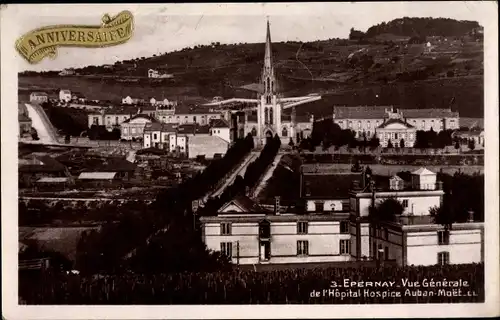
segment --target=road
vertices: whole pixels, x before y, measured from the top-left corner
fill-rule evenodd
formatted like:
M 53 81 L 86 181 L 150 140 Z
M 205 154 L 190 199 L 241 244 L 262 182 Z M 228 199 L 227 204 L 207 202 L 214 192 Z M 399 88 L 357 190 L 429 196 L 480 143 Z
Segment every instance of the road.
M 38 136 L 40 140 L 43 144 L 59 144 L 59 143 L 55 129 L 50 122 L 50 121 L 41 106 L 34 104 L 29 104 L 25 103 L 26 107 L 28 111 L 28 115 L 32 121 L 32 126 L 36 129 Z
M 267 169 L 262 178 L 259 182 L 253 194 L 253 198 L 257 197 L 266 185 L 268 180 L 271 178 L 281 159 L 283 155 L 282 153 L 278 153 L 271 164 Z
M 214 197 L 219 195 L 223 193 L 226 188 L 231 185 L 238 175 L 240 175 L 243 177 L 249 164 L 254 161 L 258 157 L 260 153 L 258 152 L 253 151 L 246 157 L 240 165 L 240 167 L 233 172 L 229 178 L 225 180 L 225 181 L 216 191 L 209 195 Z M 203 198 L 204 202 L 208 199 L 208 195 Z

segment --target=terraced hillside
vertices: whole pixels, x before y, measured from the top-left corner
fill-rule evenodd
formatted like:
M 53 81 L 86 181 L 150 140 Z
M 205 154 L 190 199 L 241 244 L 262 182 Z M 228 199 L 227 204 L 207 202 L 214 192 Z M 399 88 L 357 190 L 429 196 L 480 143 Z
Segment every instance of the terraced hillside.
M 324 95 L 325 99 L 308 111 L 318 114 L 328 113 L 332 105 L 389 104 L 405 107 L 420 108 L 451 106 L 465 117 L 482 117 L 483 110 L 483 42 L 469 33 L 458 36 L 429 36 L 424 40 L 401 41 L 384 33 L 383 41 L 379 35 L 370 39 L 356 40 L 334 39 L 305 43 L 299 42 L 273 43 L 273 57 L 279 81 L 280 90 L 286 96 L 315 92 Z M 255 96 L 255 92 L 241 89 L 242 86 L 259 81 L 264 51 L 264 44 L 224 44 L 214 43 L 209 46 L 198 46 L 147 58 L 143 57 L 132 60 L 117 62 L 112 67 L 90 66 L 75 70 L 78 75 L 61 77 L 56 73 L 42 74 L 25 73 L 19 76 L 19 93 L 23 98 L 33 90 L 42 90 L 54 93 L 60 88 L 66 88 L 78 92 L 91 99 L 117 101 L 127 95 L 140 98 L 155 97 L 197 102 L 206 101 L 215 96 Z M 147 79 L 147 71 L 150 67 L 175 76 L 171 79 Z

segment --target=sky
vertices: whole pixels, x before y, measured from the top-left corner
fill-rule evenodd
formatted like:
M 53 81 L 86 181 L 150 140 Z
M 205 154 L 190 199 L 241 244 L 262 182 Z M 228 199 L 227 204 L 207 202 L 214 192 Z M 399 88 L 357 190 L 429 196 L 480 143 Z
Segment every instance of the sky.
M 26 70 L 43 71 L 90 65 L 112 64 L 117 61 L 139 57 L 147 57 L 201 44 L 209 44 L 213 42 L 228 43 L 259 43 L 265 41 L 266 19 L 270 20 L 272 41 L 309 41 L 336 38 L 347 38 L 351 27 L 364 31 L 373 25 L 404 17 L 439 17 L 477 21 L 486 28 L 491 22 L 491 10 L 498 10 L 495 2 L 357 2 L 337 3 L 288 3 L 260 4 L 256 3 L 240 4 L 166 4 L 74 5 L 11 5 L 7 7 L 9 25 L 18 37 L 35 28 L 60 24 L 81 24 L 98 25 L 102 16 L 107 13 L 113 16 L 123 10 L 129 10 L 134 16 L 134 34 L 126 44 L 105 48 L 80 48 L 58 47 L 56 59 L 46 58 L 33 66 L 18 56 L 18 71 Z

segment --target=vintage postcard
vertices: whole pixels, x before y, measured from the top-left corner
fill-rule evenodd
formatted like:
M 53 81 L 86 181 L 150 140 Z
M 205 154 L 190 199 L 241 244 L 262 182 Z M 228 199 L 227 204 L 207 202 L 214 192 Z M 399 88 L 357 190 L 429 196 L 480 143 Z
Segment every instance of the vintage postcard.
M 497 2 L 394 2 L 179 4 L 10 4 L 1 6 L 2 236 L 2 308 L 5 319 L 254 318 L 467 317 L 499 315 L 498 6 Z

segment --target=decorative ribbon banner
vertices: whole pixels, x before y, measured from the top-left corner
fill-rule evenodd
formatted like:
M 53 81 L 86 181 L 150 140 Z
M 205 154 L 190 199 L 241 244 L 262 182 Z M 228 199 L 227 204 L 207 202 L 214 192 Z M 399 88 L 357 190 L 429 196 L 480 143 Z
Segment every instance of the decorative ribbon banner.
M 24 35 L 17 40 L 15 46 L 19 53 L 30 63 L 34 64 L 40 62 L 44 57 L 48 56 L 53 59 L 56 57 L 56 47 L 61 46 L 88 47 L 103 47 L 112 46 L 124 43 L 130 39 L 133 33 L 134 27 L 132 14 L 128 11 L 122 11 L 112 19 L 107 13 L 102 17 L 102 26 L 66 25 L 62 25 L 50 26 L 34 30 Z

